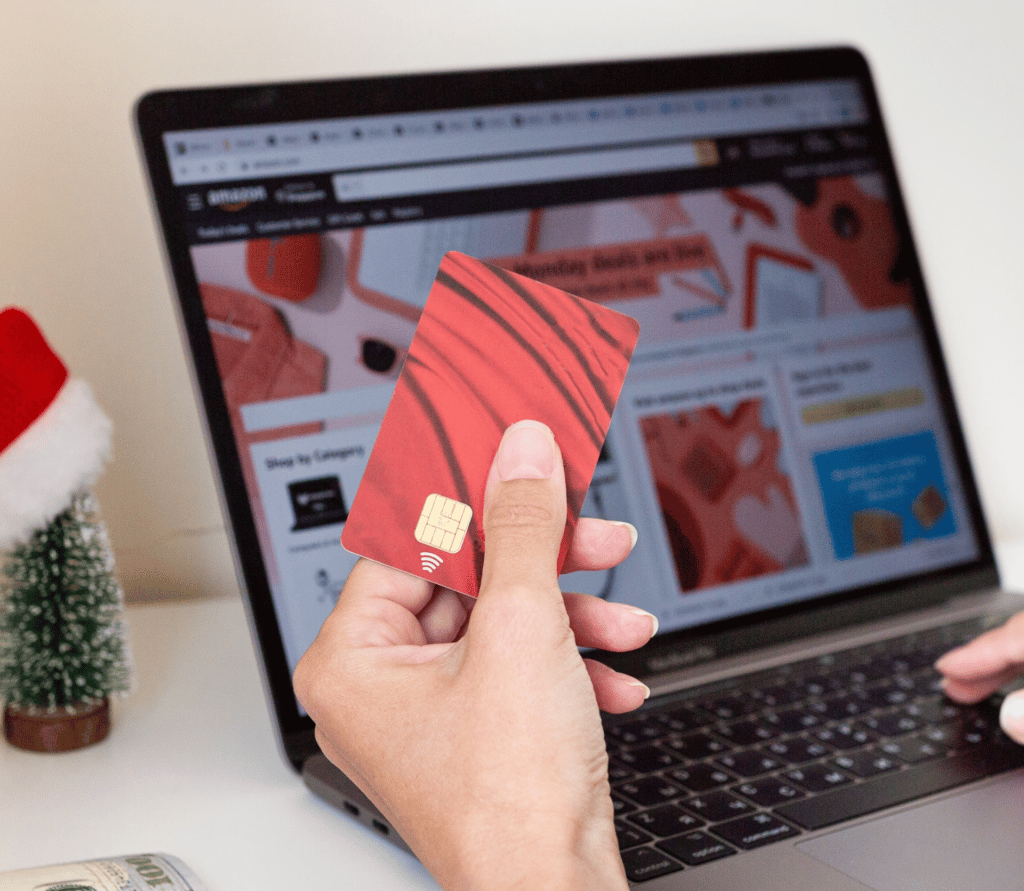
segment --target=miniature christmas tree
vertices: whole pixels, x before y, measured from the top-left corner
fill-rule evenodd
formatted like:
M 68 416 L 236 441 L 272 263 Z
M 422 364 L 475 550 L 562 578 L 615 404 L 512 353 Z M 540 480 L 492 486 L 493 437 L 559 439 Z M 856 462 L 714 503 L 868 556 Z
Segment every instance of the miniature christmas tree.
M 4 700 L 3 727 L 6 738 L 19 747 L 42 751 L 62 751 L 104 739 L 109 729 L 109 697 L 127 691 L 131 677 L 123 618 L 123 594 L 114 574 L 112 552 L 89 489 L 101 470 L 109 450 L 112 427 L 84 381 L 71 377 L 32 319 L 19 308 L 0 310 L 0 699 Z
M 129 672 L 123 622 L 123 592 L 115 576 L 112 554 L 104 528 L 97 518 L 94 500 L 88 492 L 79 492 L 67 508 L 10 553 L 4 571 L 5 606 L 0 617 L 0 696 L 12 707 L 29 710 L 71 709 L 95 706 L 112 694 L 128 692 Z

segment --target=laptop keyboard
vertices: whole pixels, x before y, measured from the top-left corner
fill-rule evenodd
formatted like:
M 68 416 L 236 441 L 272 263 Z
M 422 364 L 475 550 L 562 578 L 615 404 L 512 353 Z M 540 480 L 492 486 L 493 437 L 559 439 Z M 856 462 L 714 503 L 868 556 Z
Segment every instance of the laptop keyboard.
M 629 881 L 638 883 L 798 835 L 1024 765 L 1024 750 L 1003 734 L 998 725 L 998 696 L 974 706 L 959 706 L 941 695 L 940 675 L 931 667 L 938 656 L 980 633 L 989 624 L 978 619 L 841 652 L 730 681 L 653 706 L 639 715 L 605 722 L 619 846 Z

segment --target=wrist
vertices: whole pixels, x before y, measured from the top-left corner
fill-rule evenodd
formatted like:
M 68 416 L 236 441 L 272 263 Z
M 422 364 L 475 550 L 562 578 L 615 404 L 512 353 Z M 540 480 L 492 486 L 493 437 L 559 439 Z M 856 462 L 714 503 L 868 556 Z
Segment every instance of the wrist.
M 487 863 L 477 862 L 464 869 L 450 882 L 441 882 L 446 891 L 627 891 L 628 886 L 617 849 L 598 857 L 579 857 L 556 849 L 533 849 L 528 857 L 507 856 Z
M 446 891 L 625 891 L 628 887 L 618 848 L 609 800 L 608 814 L 588 818 L 581 826 L 571 819 L 551 819 L 537 814 L 521 815 L 521 820 L 504 812 L 499 822 L 475 821 L 455 865 L 450 880 L 441 882 Z

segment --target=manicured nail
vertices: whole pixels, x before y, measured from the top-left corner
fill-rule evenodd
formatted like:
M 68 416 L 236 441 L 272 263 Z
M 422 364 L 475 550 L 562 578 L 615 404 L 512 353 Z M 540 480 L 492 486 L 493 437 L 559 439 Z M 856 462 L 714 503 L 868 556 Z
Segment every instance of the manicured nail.
M 631 550 L 634 548 L 638 540 L 638 531 L 633 524 L 623 521 L 611 520 L 613 524 L 622 526 L 627 528 L 631 537 Z
M 635 679 L 630 679 L 629 686 L 642 688 L 644 691 L 644 698 L 645 700 L 649 698 L 651 694 L 650 688 L 645 684 L 640 681 Z
M 1005 733 L 1019 743 L 1024 743 L 1024 694 L 1011 694 L 1005 698 L 1000 711 L 1000 724 Z
M 499 447 L 497 459 L 497 475 L 502 481 L 549 478 L 554 470 L 554 460 L 553 435 L 547 426 L 537 421 L 523 420 L 514 424 L 506 430 Z
M 651 620 L 653 628 L 652 631 L 652 637 L 657 633 L 659 626 L 659 621 L 657 616 L 645 610 L 635 607 L 629 606 L 628 609 L 634 615 L 647 617 Z

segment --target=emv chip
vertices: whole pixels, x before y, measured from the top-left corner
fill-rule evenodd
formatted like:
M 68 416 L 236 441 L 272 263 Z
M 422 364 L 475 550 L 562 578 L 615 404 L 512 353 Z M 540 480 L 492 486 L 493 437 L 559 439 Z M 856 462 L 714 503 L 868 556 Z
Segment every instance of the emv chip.
M 429 495 L 425 501 L 415 532 L 415 538 L 421 543 L 451 553 L 456 553 L 461 549 L 473 512 L 469 505 L 435 493 Z

